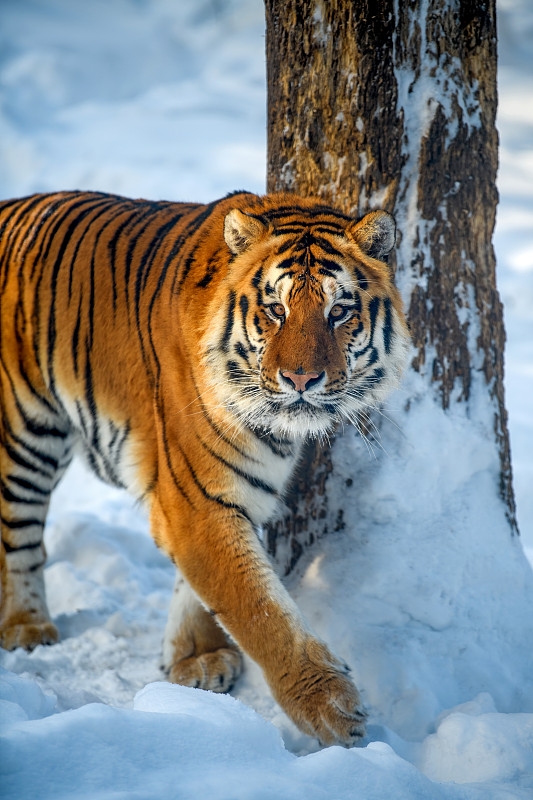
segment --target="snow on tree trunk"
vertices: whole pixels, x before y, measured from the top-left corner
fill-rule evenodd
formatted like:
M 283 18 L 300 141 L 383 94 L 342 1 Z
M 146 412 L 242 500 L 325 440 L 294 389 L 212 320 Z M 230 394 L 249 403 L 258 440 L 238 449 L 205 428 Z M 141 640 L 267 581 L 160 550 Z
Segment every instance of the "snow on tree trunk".
M 269 528 L 268 543 L 297 601 L 318 632 L 351 664 L 375 721 L 381 720 L 405 737 L 418 738 L 432 725 L 438 712 L 488 691 L 500 710 L 533 710 L 533 683 L 529 650 L 533 635 L 533 577 L 517 535 L 503 388 L 504 327 L 495 280 L 495 259 L 491 241 L 497 200 L 496 63 L 495 0 L 384 0 L 380 3 L 350 0 L 266 0 L 268 107 L 268 189 L 316 195 L 357 216 L 381 207 L 395 215 L 399 233 L 393 268 L 406 306 L 413 341 L 412 362 L 401 388 L 387 403 L 383 415 L 367 420 L 368 444 L 349 426 L 337 433 L 331 449 L 310 445 L 288 501 L 290 512 Z M 306 546 L 322 537 L 319 548 Z
M 491 434 L 498 447 L 500 463 L 500 493 L 505 505 L 510 532 L 517 532 L 503 386 L 504 331 L 502 309 L 495 284 L 495 260 L 492 242 L 497 196 L 495 182 L 497 165 L 496 98 L 496 31 L 494 2 L 434 0 L 405 3 L 395 0 L 381 2 L 266 0 L 267 24 L 268 132 L 268 191 L 287 190 L 307 195 L 317 195 L 357 216 L 381 207 L 396 215 L 399 234 L 395 265 L 397 281 L 404 297 L 414 348 L 412 367 L 424 377 L 429 391 L 438 392 L 443 409 L 459 402 L 469 406 L 473 381 L 483 374 Z M 278 551 L 284 538 L 286 569 L 293 567 L 306 543 L 343 525 L 343 508 L 333 508 L 326 483 L 332 469 L 331 454 L 311 445 L 289 502 L 292 513 L 269 530 L 270 549 Z

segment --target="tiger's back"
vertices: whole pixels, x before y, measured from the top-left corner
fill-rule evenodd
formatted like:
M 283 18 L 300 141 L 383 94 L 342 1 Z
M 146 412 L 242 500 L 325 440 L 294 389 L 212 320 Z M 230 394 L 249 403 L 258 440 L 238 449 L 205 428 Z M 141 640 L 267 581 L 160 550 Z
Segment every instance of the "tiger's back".
M 382 259 L 394 243 L 394 222 L 383 212 L 374 212 L 358 222 L 316 200 L 281 194 L 261 198 L 241 192 L 208 205 L 137 201 L 96 193 L 66 192 L 0 204 L 0 388 L 2 400 L 0 438 L 2 597 L 1 642 L 8 647 L 54 642 L 58 635 L 48 616 L 41 573 L 45 558 L 42 535 L 49 495 L 79 445 L 94 471 L 107 481 L 127 488 L 149 506 L 153 536 L 178 566 L 187 583 L 178 578 L 164 644 L 164 661 L 172 681 L 225 691 L 241 670 L 237 643 L 260 664 L 277 699 L 301 728 L 328 742 L 352 743 L 364 730 L 358 694 L 339 663 L 308 629 L 273 572 L 254 532 L 278 507 L 306 435 L 323 435 L 342 419 L 355 420 L 360 410 L 376 405 L 397 382 L 405 360 L 408 340 L 399 296 Z
M 4 389 L 4 404 L 14 405 L 20 413 L 9 414 L 18 423 L 16 435 L 31 429 L 31 419 L 56 415 L 61 430 L 69 419 L 72 434 L 77 431 L 90 465 L 104 480 L 132 489 L 150 480 L 128 479 L 128 447 L 132 428 L 139 430 L 150 413 L 154 376 L 153 354 L 145 322 L 152 310 L 160 276 L 150 272 L 155 260 L 159 263 L 170 255 L 170 239 L 164 237 L 170 229 L 178 235 L 197 214 L 197 206 L 129 200 L 96 193 L 63 193 L 24 199 L 0 207 L 0 285 L 2 289 L 2 310 L 0 356 L 4 371 L 11 378 Z M 149 424 L 144 438 L 151 435 Z

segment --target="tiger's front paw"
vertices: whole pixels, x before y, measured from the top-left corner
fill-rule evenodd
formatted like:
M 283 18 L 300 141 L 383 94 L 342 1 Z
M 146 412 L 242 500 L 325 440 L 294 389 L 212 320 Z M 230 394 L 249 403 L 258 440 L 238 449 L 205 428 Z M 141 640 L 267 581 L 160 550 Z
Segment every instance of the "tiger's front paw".
M 207 652 L 181 660 L 172 665 L 169 675 L 170 682 L 192 687 L 204 689 L 222 693 L 230 691 L 233 685 L 240 674 L 242 667 L 242 660 L 239 651 L 233 648 L 221 648 L 211 652 Z
M 50 645 L 59 642 L 59 634 L 57 628 L 50 622 L 45 622 L 39 623 L 35 622 L 33 623 L 24 623 L 7 625 L 0 629 L 0 646 L 7 650 L 13 650 L 20 646 L 29 652 L 39 645 Z
M 365 734 L 366 714 L 358 691 L 348 676 L 348 668 L 335 658 L 323 644 L 311 638 L 305 643 L 302 654 L 293 659 L 279 678 L 276 684 L 271 684 L 274 695 L 286 712 L 301 730 L 319 739 L 320 743 L 324 745 L 341 744 L 347 747 L 353 747 Z

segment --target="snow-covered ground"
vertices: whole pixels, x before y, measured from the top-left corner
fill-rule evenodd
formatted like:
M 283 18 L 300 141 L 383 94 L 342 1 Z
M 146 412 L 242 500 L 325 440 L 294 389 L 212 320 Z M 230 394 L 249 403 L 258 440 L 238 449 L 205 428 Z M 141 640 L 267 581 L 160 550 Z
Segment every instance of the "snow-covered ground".
M 505 800 L 533 797 L 533 658 L 531 648 L 533 590 L 518 541 L 510 546 L 491 522 L 499 509 L 475 501 L 492 493 L 485 486 L 491 451 L 481 445 L 459 410 L 451 410 L 437 430 L 418 431 L 403 423 L 404 447 L 417 447 L 420 493 L 428 498 L 427 531 L 411 531 L 408 541 L 398 519 L 397 501 L 364 481 L 375 467 L 361 442 L 359 473 L 361 524 L 309 554 L 289 582 L 291 590 L 318 632 L 351 664 L 370 711 L 369 735 L 361 748 L 320 750 L 315 742 L 299 733 L 271 699 L 258 668 L 250 662 L 232 698 L 160 683 L 159 652 L 173 580 L 173 568 L 149 538 L 146 519 L 129 497 L 98 482 L 76 462 L 53 497 L 47 530 L 49 607 L 63 639 L 56 647 L 2 654 L 0 680 L 0 796 L 20 800 L 144 798 L 266 798 Z M 261 0 L 38 0 L 2 0 L 0 7 L 0 197 L 61 188 L 92 188 L 151 198 L 210 200 L 238 187 L 263 192 L 265 159 L 264 26 Z M 508 336 L 506 383 L 519 521 L 525 545 L 533 549 L 533 79 L 533 8 L 528 0 L 500 0 L 500 66 L 501 202 L 495 239 Z M 430 501 L 444 474 L 452 502 L 464 502 L 464 528 L 446 532 L 441 508 L 432 508 Z M 392 457 L 388 466 L 399 495 L 409 497 L 409 476 Z M 419 421 L 426 414 L 423 387 L 414 377 L 405 388 L 420 406 Z M 437 451 L 442 440 L 450 446 L 430 472 L 426 453 Z M 470 454 L 458 470 L 455 452 Z M 465 541 L 461 532 L 471 524 L 473 534 Z M 395 420 L 394 400 L 388 414 Z

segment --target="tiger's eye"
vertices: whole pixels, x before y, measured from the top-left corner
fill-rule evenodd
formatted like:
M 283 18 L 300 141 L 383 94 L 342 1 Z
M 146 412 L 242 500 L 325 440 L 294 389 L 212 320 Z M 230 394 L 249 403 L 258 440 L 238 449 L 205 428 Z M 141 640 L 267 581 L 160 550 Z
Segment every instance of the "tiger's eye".
M 330 313 L 330 317 L 334 318 L 335 319 L 340 319 L 345 313 L 345 309 L 342 305 L 336 304 L 331 308 Z
M 270 309 L 274 316 L 275 316 L 281 319 L 285 316 L 285 309 L 283 305 L 279 303 L 277 303 L 270 306 Z

